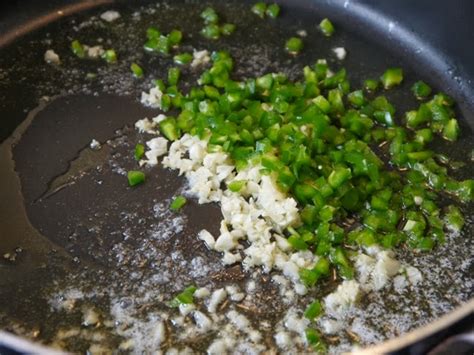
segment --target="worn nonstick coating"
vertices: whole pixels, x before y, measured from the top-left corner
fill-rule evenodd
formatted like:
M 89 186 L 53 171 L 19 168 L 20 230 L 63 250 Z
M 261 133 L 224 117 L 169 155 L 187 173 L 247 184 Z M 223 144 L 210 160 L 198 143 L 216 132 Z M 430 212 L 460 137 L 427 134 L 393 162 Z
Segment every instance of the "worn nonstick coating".
M 205 227 L 216 233 L 220 212 L 216 206 L 199 206 L 192 201 L 184 210 L 187 221 L 183 231 L 166 239 L 150 240 L 150 226 L 160 228 L 149 211 L 160 201 L 169 200 L 182 185 L 176 174 L 158 168 L 150 173 L 150 183 L 135 190 L 127 188 L 123 177 L 116 173 L 121 167 L 128 169 L 134 166 L 130 151 L 139 137 L 131 128 L 123 128 L 140 118 L 155 114 L 136 103 L 137 89 L 119 77 L 129 74 L 127 66 L 120 67 L 104 89 L 102 83 L 86 82 L 81 75 L 71 78 L 72 72 L 53 71 L 43 63 L 42 53 L 49 46 L 39 40 L 51 35 L 54 48 L 63 48 L 64 66 L 76 66 L 84 70 L 97 70 L 97 65 L 68 59 L 66 49 L 70 39 L 76 36 L 68 18 L 64 18 L 21 38 L 7 37 L 8 29 L 22 29 L 19 24 L 7 19 L 2 23 L 4 37 L 14 41 L 1 48 L 0 112 L 2 119 L 0 139 L 4 140 L 37 104 L 40 97 L 61 94 L 58 88 L 75 94 L 58 98 L 39 112 L 13 150 L 16 170 L 19 174 L 19 182 L 9 173 L 2 176 L 2 201 L 18 201 L 20 182 L 26 210 L 20 205 L 1 204 L 0 211 L 1 230 L 0 251 L 2 255 L 20 247 L 16 262 L 2 262 L 0 284 L 2 291 L 0 295 L 4 320 L 12 318 L 26 322 L 33 329 L 38 322 L 42 323 L 42 337 L 48 337 L 48 324 L 73 321 L 59 315 L 46 318 L 48 305 L 42 296 L 43 291 L 81 269 L 94 283 L 114 285 L 132 292 L 148 274 L 156 272 L 166 260 L 154 260 L 158 254 L 165 256 L 178 248 L 187 257 L 199 255 L 211 259 L 217 265 L 219 256 L 211 255 L 195 237 L 196 232 Z M 472 49 L 457 53 L 455 44 L 435 35 L 442 32 L 442 22 L 434 21 L 423 26 L 420 20 L 408 25 L 405 20 L 422 16 L 425 8 L 411 8 L 407 1 L 397 2 L 398 9 L 386 3 L 338 1 L 332 2 L 304 1 L 282 2 L 286 13 L 278 27 L 239 16 L 248 5 L 233 4 L 235 11 L 228 19 L 249 30 L 216 45 L 228 46 L 237 41 L 239 48 L 234 48 L 241 76 L 254 75 L 260 71 L 291 67 L 290 74 L 295 75 L 305 61 L 310 62 L 317 58 L 329 56 L 334 43 L 345 47 L 350 55 L 344 63 L 354 84 L 359 84 L 363 78 L 379 75 L 387 66 L 402 65 L 406 69 L 404 93 L 397 91 L 391 97 L 401 112 L 416 105 L 408 90 L 409 84 L 419 77 L 454 96 L 458 102 L 464 130 L 461 142 L 451 153 L 459 160 L 472 150 L 473 99 L 472 90 L 473 67 L 468 65 Z M 341 30 L 331 43 L 318 38 L 308 46 L 295 65 L 281 50 L 281 40 L 297 29 L 310 27 L 315 33 L 315 26 L 324 16 L 329 16 Z M 84 176 L 54 195 L 49 193 L 62 183 L 54 178 L 62 175 L 93 138 L 103 142 L 119 136 L 120 143 L 106 151 L 115 157 L 107 161 L 99 154 L 79 155 L 76 176 L 85 171 Z M 230 280 L 238 282 L 244 276 L 235 268 L 227 270 L 217 268 L 213 274 L 194 277 L 186 275 L 186 270 L 173 270 L 179 275 L 169 287 L 172 293 L 187 283 L 211 279 L 217 284 Z M 177 4 L 163 26 L 170 29 L 182 24 L 186 32 L 197 32 L 200 23 L 181 23 L 192 6 L 189 2 L 181 8 Z M 457 9 L 464 7 L 463 13 L 443 12 L 445 21 L 456 21 L 459 30 L 458 41 L 469 40 L 474 31 L 463 31 L 462 15 L 472 13 L 472 3 L 465 1 Z M 263 316 L 283 311 L 270 302 L 274 295 L 270 285 L 266 296 L 261 299 Z M 156 58 L 152 60 L 143 59 L 144 65 L 158 77 L 165 73 L 165 61 Z M 34 18 L 39 2 L 22 3 L 23 9 L 8 8 Z M 189 40 L 196 48 L 209 45 L 198 37 Z M 440 13 L 441 1 L 428 6 L 435 13 Z M 88 18 L 90 11 L 75 15 L 78 20 Z M 459 172 L 460 176 L 472 176 L 472 168 Z M 133 5 L 121 4 L 116 7 L 125 12 Z M 44 6 L 78 3 L 57 1 Z M 226 5 L 217 3 L 216 8 L 225 12 Z M 124 32 L 111 34 L 117 41 Z M 139 49 L 142 43 L 126 43 Z M 10 160 L 5 156 L 1 164 Z M 252 26 L 262 27 L 257 32 Z M 471 237 L 471 228 L 465 235 Z M 73 181 L 64 177 L 62 182 Z M 124 231 L 134 238 L 127 238 Z

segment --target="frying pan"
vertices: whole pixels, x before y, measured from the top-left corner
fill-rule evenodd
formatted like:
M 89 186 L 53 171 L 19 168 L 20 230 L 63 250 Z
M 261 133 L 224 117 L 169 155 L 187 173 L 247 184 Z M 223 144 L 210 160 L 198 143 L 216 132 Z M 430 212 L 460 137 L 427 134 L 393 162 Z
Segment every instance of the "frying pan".
M 129 295 L 142 295 L 147 287 L 176 292 L 191 282 L 221 285 L 230 282 L 243 284 L 245 276 L 239 268 L 221 268 L 217 254 L 212 256 L 194 236 L 204 227 L 215 234 L 221 211 L 214 205 L 201 206 L 192 201 L 185 207 L 182 221 L 164 213 L 160 204 L 182 190 L 182 181 L 172 172 L 158 168 L 149 173 L 151 183 L 134 190 L 127 188 L 119 172 L 132 168 L 131 148 L 142 138 L 130 127 L 136 119 L 155 116 L 156 112 L 137 103 L 138 93 L 151 85 L 150 81 L 137 82 L 131 78 L 127 62 L 140 61 L 153 77 L 163 77 L 169 64 L 165 59 L 141 57 L 141 43 L 136 35 L 147 27 L 131 28 L 124 25 L 95 27 L 91 17 L 111 7 L 128 16 L 148 2 L 56 1 L 9 1 L 0 6 L 0 140 L 4 143 L 0 152 L 1 175 L 0 180 L 0 253 L 5 256 L 0 265 L 0 322 L 3 330 L 38 339 L 52 339 L 57 326 L 77 322 L 77 314 L 51 313 L 50 308 L 55 299 L 46 299 L 45 295 L 72 285 L 79 287 L 97 307 L 107 307 L 107 298 L 120 292 L 122 302 L 134 302 Z M 237 75 L 244 77 L 285 68 L 291 77 L 301 70 L 302 64 L 327 56 L 335 67 L 341 65 L 329 55 L 335 44 L 346 47 L 349 54 L 344 63 L 355 86 L 365 78 L 378 75 L 388 66 L 400 65 L 406 69 L 406 83 L 421 79 L 455 97 L 463 131 L 460 143 L 449 154 L 458 159 L 465 157 L 473 149 L 474 105 L 474 29 L 471 19 L 474 3 L 459 0 L 450 5 L 440 1 L 310 1 L 281 1 L 283 14 L 278 24 L 266 23 L 252 18 L 248 13 L 249 2 L 215 2 L 214 6 L 245 31 L 238 31 L 233 38 L 211 45 L 212 49 L 229 48 L 236 58 Z M 461 295 L 434 315 L 423 314 L 408 329 L 414 329 L 439 316 L 460 304 L 457 311 L 409 335 L 394 339 L 369 352 L 424 353 L 440 344 L 436 351 L 472 351 L 472 342 L 466 341 L 473 325 L 472 280 L 472 267 L 453 271 L 456 279 L 449 282 L 441 275 L 438 286 L 439 293 Z M 126 62 L 108 70 L 98 63 L 76 61 L 68 51 L 69 42 L 77 37 L 109 40 Z M 197 33 L 200 23 L 182 20 L 192 18 L 205 6 L 202 2 L 180 1 L 169 7 L 157 7 L 159 13 L 143 15 L 145 23 L 154 19 L 164 28 L 184 27 L 186 33 Z M 299 29 L 307 30 L 310 43 L 296 63 L 279 51 L 281 40 Z M 263 277 L 257 316 L 269 319 L 282 311 L 270 283 Z M 445 249 L 437 253 L 448 253 L 454 268 L 472 257 L 472 223 L 468 223 L 463 237 L 450 253 Z M 48 352 L 10 336 L 0 334 L 0 352 Z M 340 30 L 331 43 L 316 37 L 316 25 L 322 17 L 330 17 Z M 62 67 L 54 68 L 43 63 L 43 52 L 54 47 L 61 55 Z M 416 105 L 412 97 L 399 91 L 389 98 L 403 111 Z M 194 259 L 202 270 L 190 274 L 188 268 L 176 266 L 178 262 Z M 188 47 L 209 48 L 209 43 L 196 36 L 189 39 Z M 87 146 L 93 137 L 103 144 L 101 151 L 91 151 Z M 472 166 L 455 173 L 460 178 L 473 175 Z M 173 264 L 169 278 L 152 279 Z M 75 344 L 71 351 L 84 351 L 84 344 Z M 153 312 L 154 304 L 144 304 L 140 307 Z M 426 260 L 435 264 L 440 254 Z M 326 284 L 320 292 L 325 292 L 334 285 Z M 94 294 L 96 286 L 103 291 Z M 472 207 L 467 218 L 472 220 Z

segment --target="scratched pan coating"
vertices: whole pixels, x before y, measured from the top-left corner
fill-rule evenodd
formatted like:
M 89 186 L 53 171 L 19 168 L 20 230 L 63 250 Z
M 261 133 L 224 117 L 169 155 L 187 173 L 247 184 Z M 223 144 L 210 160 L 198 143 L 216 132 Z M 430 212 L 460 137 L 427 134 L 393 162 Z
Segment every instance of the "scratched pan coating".
M 166 77 L 167 68 L 172 65 L 172 58 L 143 54 L 144 30 L 151 24 L 166 32 L 179 27 L 186 35 L 181 51 L 196 49 L 228 49 L 236 61 L 236 79 L 282 70 L 292 78 L 298 78 L 304 66 L 320 58 L 327 58 L 333 68 L 346 67 L 353 87 L 359 86 L 364 78 L 378 76 L 387 66 L 402 66 L 406 73 L 401 89 L 386 94 L 398 109 L 398 116 L 417 105 L 409 90 L 411 83 L 420 78 L 440 89 L 437 78 L 419 76 L 416 70 L 419 64 L 397 56 L 372 41 L 351 31 L 351 24 L 336 23 L 337 34 L 329 40 L 318 34 L 317 25 L 324 15 L 314 8 L 283 6 L 282 16 L 276 21 L 262 21 L 249 13 L 247 2 L 211 3 L 226 21 L 237 24 L 235 35 L 211 43 L 197 35 L 202 25 L 199 14 L 206 5 L 189 1 L 137 6 L 123 4 L 112 6 L 123 15 L 116 23 L 107 24 L 96 18 L 106 7 L 75 14 L 49 24 L 1 49 L 0 64 L 0 116 L 10 120 L 2 134 L 0 192 L 0 254 L 9 256 L 0 260 L 0 328 L 47 343 L 53 342 L 59 329 L 81 322 L 81 312 L 51 311 L 55 295 L 69 289 L 80 290 L 85 296 L 77 303 L 92 304 L 106 314 L 110 311 L 112 299 L 136 308 L 136 320 L 166 308 L 163 298 L 144 301 L 147 290 L 170 295 L 191 284 L 218 286 L 233 283 L 244 285 L 248 276 L 239 266 L 223 267 L 218 254 L 208 251 L 195 235 L 204 228 L 217 235 L 221 215 L 217 205 L 199 205 L 192 199 L 178 216 L 167 209 L 170 200 L 185 189 L 184 180 L 175 173 L 158 167 L 147 172 L 147 183 L 134 189 L 128 187 L 123 173 L 136 167 L 133 157 L 134 145 L 150 138 L 139 134 L 132 127 L 137 119 L 154 116 L 159 112 L 143 107 L 139 102 L 140 91 L 149 89 L 152 79 Z M 393 337 L 395 333 L 380 329 L 397 321 L 395 314 L 416 306 L 418 314 L 410 317 L 404 330 L 415 328 L 443 314 L 472 296 L 472 263 L 461 267 L 461 263 L 472 260 L 472 206 L 466 210 L 468 225 L 462 237 L 420 260 L 413 260 L 409 252 L 401 250 L 399 257 L 423 268 L 430 264 L 437 276 L 431 283 L 432 291 L 413 296 L 402 305 L 396 298 L 386 303 L 387 315 L 382 319 L 383 309 L 368 309 L 368 318 L 373 317 L 373 324 L 382 323 L 377 330 L 386 337 Z M 264 319 L 272 322 L 284 314 L 286 306 L 279 302 L 278 288 L 263 274 L 254 306 L 246 314 L 254 321 Z M 80 61 L 70 53 L 69 45 L 72 38 L 91 45 L 102 39 L 104 45 L 115 48 L 119 56 L 118 65 L 108 66 L 101 61 Z M 470 155 L 473 148 L 473 134 L 466 121 L 462 121 L 463 135 L 456 146 L 437 141 L 436 151 L 448 151 L 453 158 L 461 160 Z M 284 41 L 301 29 L 307 31 L 304 53 L 294 59 L 284 51 Z M 43 62 L 43 52 L 52 47 L 61 56 L 62 66 L 54 67 Z M 131 77 L 129 66 L 132 61 L 141 63 L 148 79 L 139 82 Z M 199 73 L 185 68 L 183 72 L 184 89 L 196 81 Z M 70 351 L 86 351 L 89 345 L 81 339 L 66 343 Z M 309 295 L 308 299 L 321 296 L 334 288 L 335 284 L 327 282 Z M 349 56 L 342 63 L 337 60 L 331 48 L 346 47 Z M 453 173 L 459 178 L 473 177 L 472 164 Z M 111 331 L 107 342 L 112 348 L 121 342 L 120 337 Z M 201 339 L 199 343 L 190 344 L 195 350 L 204 350 L 210 339 Z M 103 147 L 97 151 L 87 148 L 94 137 Z M 365 302 L 382 300 L 383 294 Z M 446 259 L 453 269 L 447 274 Z M 15 126 L 15 134 L 7 139 Z M 41 102 L 40 107 L 27 116 Z

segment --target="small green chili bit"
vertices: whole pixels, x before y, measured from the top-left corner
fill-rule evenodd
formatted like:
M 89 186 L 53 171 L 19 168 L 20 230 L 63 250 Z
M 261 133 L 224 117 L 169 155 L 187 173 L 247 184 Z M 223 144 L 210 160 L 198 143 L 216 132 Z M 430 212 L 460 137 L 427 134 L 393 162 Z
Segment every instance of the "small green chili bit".
M 457 232 L 461 231 L 465 223 L 464 218 L 459 208 L 453 205 L 449 205 L 451 206 L 448 206 L 447 211 L 445 215 L 445 219 L 446 227 L 450 230 Z
M 400 68 L 388 68 L 381 77 L 380 79 L 385 89 L 389 89 L 400 84 L 402 82 L 403 78 L 403 70 Z
M 194 294 L 197 289 L 195 286 L 190 286 L 186 288 L 182 291 L 182 292 L 175 296 L 172 300 L 168 302 L 168 306 L 172 308 L 176 308 L 180 306 L 180 305 L 193 304 L 194 300 Z
M 322 314 L 322 306 L 320 302 L 321 301 L 316 300 L 309 304 L 304 313 L 304 315 L 307 319 L 312 320 L 313 320 L 318 317 Z
M 143 172 L 139 171 L 132 171 L 134 170 L 127 172 L 127 175 L 129 186 L 135 186 L 141 184 L 145 182 L 145 175 Z
M 278 4 L 274 3 L 269 5 L 268 6 L 265 13 L 268 17 L 274 19 L 278 17 L 280 13 L 280 7 Z
M 174 211 L 178 211 L 179 210 L 185 205 L 187 201 L 185 197 L 183 196 L 177 196 L 171 203 L 170 205 L 170 209 Z
M 366 91 L 371 92 L 372 92 L 376 91 L 379 85 L 379 83 L 377 80 L 373 79 L 366 79 L 363 84 L 364 87 Z
M 74 40 L 71 44 L 71 49 L 74 54 L 79 58 L 84 58 L 86 54 L 83 46 L 78 40 Z
M 253 13 L 263 19 L 265 17 L 265 13 L 267 9 L 267 5 L 263 2 L 257 2 L 257 3 L 253 5 L 251 9 L 252 13 Z
M 307 342 L 309 343 L 314 350 L 318 353 L 325 353 L 327 350 L 326 346 L 323 341 L 322 342 L 321 336 L 317 330 L 311 328 L 307 328 L 305 332 Z
M 228 36 L 232 34 L 235 30 L 237 25 L 229 23 L 225 23 L 220 27 L 220 31 L 222 35 Z
M 219 18 L 216 12 L 213 8 L 209 7 L 206 8 L 206 9 L 202 11 L 200 16 L 204 21 L 207 24 L 217 24 L 219 20 Z
M 303 48 L 303 41 L 300 39 L 302 38 L 294 37 L 290 37 L 292 38 L 288 39 L 285 45 L 285 48 L 289 53 L 294 54 L 298 54 Z
M 189 64 L 193 59 L 193 55 L 189 53 L 180 53 L 182 54 L 178 54 L 173 57 L 173 61 L 177 64 L 182 65 Z
M 135 147 L 134 154 L 135 160 L 138 161 L 142 158 L 145 152 L 145 146 L 143 144 L 138 143 Z
M 242 190 L 246 185 L 247 183 L 247 181 L 243 180 L 234 180 L 228 184 L 228 188 L 233 192 L 238 192 Z
M 143 78 L 144 74 L 143 70 L 138 64 L 134 63 L 132 63 L 130 67 L 131 70 L 133 74 L 136 78 Z
M 423 99 L 427 97 L 431 94 L 432 90 L 430 86 L 428 86 L 425 82 L 421 81 L 416 81 L 411 88 L 411 90 L 417 99 Z
M 117 61 L 117 55 L 114 49 L 109 49 L 104 52 L 103 56 L 102 56 L 105 61 L 110 64 L 118 62 Z
M 323 19 L 319 25 L 319 27 L 322 33 L 327 37 L 329 37 L 333 35 L 335 31 L 335 29 L 333 25 L 329 19 L 325 18 L 326 19 Z
M 206 25 L 201 31 L 201 35 L 207 39 L 216 40 L 220 38 L 220 29 L 218 25 L 213 23 Z

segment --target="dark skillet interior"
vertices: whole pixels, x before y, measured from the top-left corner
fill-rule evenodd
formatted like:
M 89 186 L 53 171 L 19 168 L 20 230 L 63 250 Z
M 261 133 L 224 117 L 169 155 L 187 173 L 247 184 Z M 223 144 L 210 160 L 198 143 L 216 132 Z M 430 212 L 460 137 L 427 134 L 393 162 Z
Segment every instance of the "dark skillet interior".
M 415 39 L 401 29 L 399 22 L 379 24 L 348 15 L 352 7 L 360 15 L 363 9 L 360 4 L 340 2 L 328 3 L 296 1 L 283 2 L 283 16 L 276 22 L 259 20 L 249 14 L 248 3 L 234 2 L 227 4 L 216 2 L 213 6 L 230 22 L 236 23 L 239 30 L 229 38 L 211 44 L 197 35 L 201 25 L 198 15 L 205 4 L 188 1 L 184 4 L 174 1 L 172 6 L 147 15 L 135 27 L 121 19 L 117 24 L 85 27 L 76 33 L 74 27 L 101 11 L 93 10 L 56 21 L 0 49 L 0 140 L 5 140 L 43 96 L 60 96 L 38 113 L 21 138 L 13 146 L 14 167 L 19 177 L 17 181 L 8 155 L 1 156 L 2 172 L 0 194 L 0 255 L 10 253 L 16 260 L 0 260 L 0 319 L 3 329 L 30 336 L 36 330 L 40 331 L 39 339 L 50 342 L 59 327 L 80 321 L 80 315 L 49 312 L 48 295 L 62 285 L 76 284 L 89 290 L 98 285 L 123 298 L 131 298 L 143 291 L 143 285 L 173 293 L 190 283 L 219 285 L 231 281 L 241 283 L 245 276 L 240 269 L 219 267 L 218 255 L 210 254 L 195 236 L 203 227 L 217 233 L 220 214 L 218 206 L 200 206 L 193 201 L 184 208 L 184 225 L 182 230 L 150 213 L 162 201 L 169 201 L 182 187 L 183 181 L 173 173 L 160 168 L 149 171 L 149 183 L 137 189 L 129 189 L 120 171 L 134 168 L 132 152 L 135 143 L 146 139 L 131 128 L 136 120 L 158 114 L 138 104 L 139 93 L 151 86 L 151 79 L 164 77 L 172 59 L 142 54 L 143 31 L 153 23 L 166 32 L 176 27 L 196 35 L 185 40 L 183 48 L 229 49 L 236 60 L 236 77 L 246 77 L 282 69 L 295 78 L 299 77 L 302 67 L 320 58 L 327 58 L 334 68 L 347 67 L 353 87 L 359 87 L 363 79 L 379 76 L 388 66 L 402 66 L 406 73 L 402 88 L 388 95 L 398 109 L 398 117 L 418 105 L 408 89 L 418 78 L 451 94 L 458 100 L 463 132 L 460 142 L 454 146 L 437 141 L 436 151 L 448 151 L 453 158 L 462 160 L 471 153 L 473 146 L 472 124 L 474 120 L 470 78 L 465 76 L 473 71 L 446 57 L 445 49 L 451 49 L 449 41 L 439 52 L 423 47 L 417 53 Z M 109 45 L 119 52 L 120 64 L 109 69 L 103 62 L 80 61 L 70 53 L 69 42 L 76 37 L 85 43 L 95 44 L 98 37 L 111 41 Z M 283 313 L 285 308 L 276 301 L 276 290 L 263 278 L 263 293 L 255 310 L 257 316 L 270 319 Z M 303 28 L 308 32 L 305 51 L 296 59 L 288 56 L 283 49 L 284 40 Z M 210 265 L 208 272 L 193 273 L 186 267 L 179 268 L 168 256 L 178 249 L 186 260 L 199 255 Z M 330 41 L 318 34 L 317 25 L 324 16 L 330 16 L 340 30 Z M 139 82 L 131 78 L 129 66 L 130 61 L 137 61 L 146 69 L 147 81 Z M 63 62 L 59 70 L 43 62 L 43 52 L 54 47 Z M 330 50 L 338 45 L 347 48 L 348 58 L 342 63 L 338 62 Z M 138 6 L 134 3 L 114 5 L 126 20 Z M 417 326 L 438 315 L 422 305 L 420 317 L 412 326 Z M 109 292 L 103 292 L 90 299 L 107 311 Z M 95 154 L 87 149 L 92 137 L 104 144 L 104 148 Z M 152 276 L 165 271 L 171 273 L 167 281 L 148 283 Z M 473 177 L 472 166 L 456 171 L 458 178 Z M 455 285 L 466 298 L 473 291 L 461 289 L 462 279 L 471 277 L 464 273 Z M 88 345 L 80 342 L 67 345 L 74 351 L 84 351 Z M 473 243 L 467 237 L 463 249 L 467 254 Z M 95 79 L 86 80 L 85 75 L 90 72 L 98 74 Z M 195 80 L 196 75 L 185 70 L 184 76 Z M 450 300 L 449 308 L 458 304 L 461 300 Z M 162 236 L 166 228 L 172 231 L 171 235 Z M 437 55 L 427 64 L 427 55 Z M 466 236 L 472 235 L 472 224 L 467 231 Z M 450 287 L 447 280 L 438 287 Z M 472 49 L 461 60 L 469 59 Z M 159 309 L 163 304 L 146 306 Z M 326 284 L 323 289 L 331 289 L 334 285 Z M 473 5 L 464 1 L 467 10 Z M 20 202 L 23 196 L 25 212 Z M 110 344 L 119 340 L 111 337 Z

